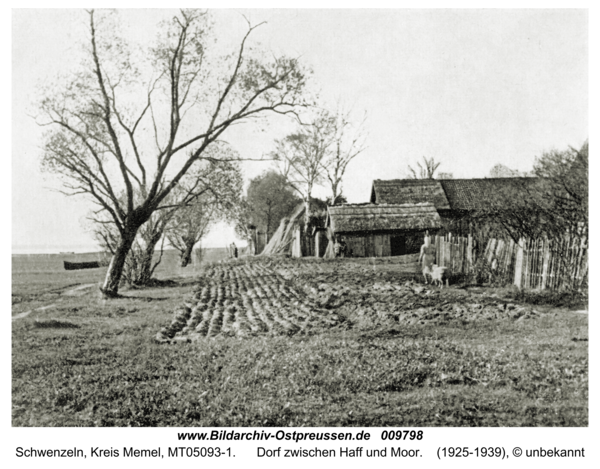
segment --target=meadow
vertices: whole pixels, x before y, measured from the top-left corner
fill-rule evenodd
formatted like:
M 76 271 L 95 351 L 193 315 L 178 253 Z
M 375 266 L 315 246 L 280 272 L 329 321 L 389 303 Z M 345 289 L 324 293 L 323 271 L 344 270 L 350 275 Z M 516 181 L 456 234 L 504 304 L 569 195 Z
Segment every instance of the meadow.
M 212 251 L 204 265 L 181 269 L 170 251 L 156 273 L 161 281 L 149 288 L 122 290 L 122 299 L 101 300 L 97 288 L 105 270 L 61 271 L 63 256 L 13 256 L 13 316 L 12 329 L 12 426 L 332 426 L 588 426 L 588 317 L 575 311 L 586 307 L 579 298 L 560 305 L 554 295 L 529 295 L 511 290 L 459 284 L 443 290 L 423 285 L 411 269 L 401 263 L 336 260 L 245 259 L 216 263 L 225 252 Z M 71 260 L 90 260 L 79 254 Z

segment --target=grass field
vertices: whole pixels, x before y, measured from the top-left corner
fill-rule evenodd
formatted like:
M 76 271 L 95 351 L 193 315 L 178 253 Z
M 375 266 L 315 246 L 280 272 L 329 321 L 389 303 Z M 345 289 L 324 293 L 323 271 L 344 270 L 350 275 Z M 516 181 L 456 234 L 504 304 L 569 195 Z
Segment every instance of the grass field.
M 156 275 L 165 282 L 160 287 L 123 291 L 125 298 L 103 301 L 95 288 L 76 288 L 101 282 L 103 270 L 62 272 L 61 256 L 13 258 L 13 316 L 21 314 L 12 324 L 12 426 L 538 426 L 588 426 L 588 316 L 572 311 L 584 307 L 575 303 L 556 306 L 556 297 L 539 295 L 529 297 L 511 290 L 476 287 L 437 289 L 419 284 L 409 266 L 387 262 L 295 260 L 243 260 L 180 270 L 172 253 Z M 214 251 L 213 260 L 224 254 Z

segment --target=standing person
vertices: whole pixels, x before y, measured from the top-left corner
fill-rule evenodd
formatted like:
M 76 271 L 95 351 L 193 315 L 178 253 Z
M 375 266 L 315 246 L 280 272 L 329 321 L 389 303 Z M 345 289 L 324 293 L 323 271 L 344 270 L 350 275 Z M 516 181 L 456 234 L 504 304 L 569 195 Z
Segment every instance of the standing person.
M 232 248 L 232 252 L 233 258 L 237 258 L 238 256 L 238 249 L 234 242 L 231 246 Z
M 419 262 L 422 266 L 422 271 L 426 285 L 428 282 L 427 275 L 431 276 L 433 271 L 433 266 L 435 259 L 435 246 L 432 246 L 430 240 L 428 233 L 425 236 L 424 243 L 421 247 L 420 253 Z
M 338 236 L 336 234 L 334 242 L 334 254 L 336 258 L 339 257 L 340 257 L 341 251 L 341 244 Z
M 343 257 L 347 257 L 347 245 L 344 237 L 341 237 L 340 242 L 340 257 L 345 258 Z

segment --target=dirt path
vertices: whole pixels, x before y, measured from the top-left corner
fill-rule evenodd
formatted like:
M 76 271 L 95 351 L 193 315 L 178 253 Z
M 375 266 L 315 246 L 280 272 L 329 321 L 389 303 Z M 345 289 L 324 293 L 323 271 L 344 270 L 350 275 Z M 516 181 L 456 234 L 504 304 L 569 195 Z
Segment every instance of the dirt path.
M 77 287 L 69 289 L 62 293 L 62 296 L 81 296 L 85 294 L 87 290 L 96 286 L 98 284 L 84 284 L 82 285 L 78 285 Z M 34 312 L 44 311 L 57 306 L 57 303 L 52 303 L 51 305 L 46 305 L 23 312 L 15 315 L 12 318 L 13 321 L 19 319 L 25 318 Z
M 86 290 L 96 286 L 97 284 L 93 283 L 91 284 L 84 284 L 72 289 L 68 290 L 63 293 L 63 296 L 81 296 L 86 293 L 85 292 L 84 290 Z
M 12 317 L 12 320 L 20 319 L 26 317 L 31 313 L 35 311 L 41 311 L 49 309 L 56 306 L 56 304 L 50 304 L 52 305 L 48 305 L 33 309 L 16 315 Z

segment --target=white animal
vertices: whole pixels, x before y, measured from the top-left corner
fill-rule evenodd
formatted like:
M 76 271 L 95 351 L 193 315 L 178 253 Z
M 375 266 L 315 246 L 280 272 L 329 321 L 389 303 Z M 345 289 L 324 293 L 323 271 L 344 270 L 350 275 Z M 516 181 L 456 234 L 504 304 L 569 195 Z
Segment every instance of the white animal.
M 439 284 L 443 289 L 443 280 L 446 279 L 446 286 L 449 286 L 448 281 L 447 274 L 446 276 L 447 267 L 443 266 L 438 266 L 434 263 L 431 270 L 432 284 Z

